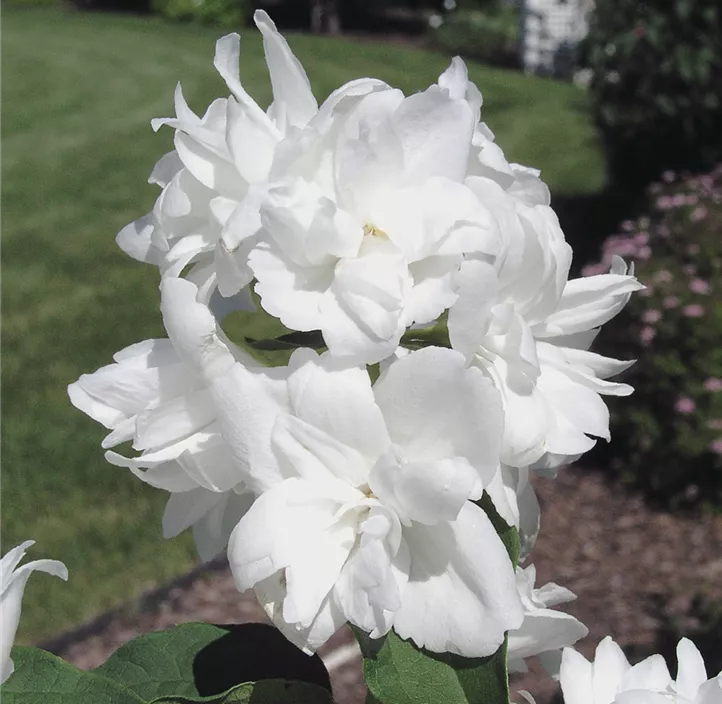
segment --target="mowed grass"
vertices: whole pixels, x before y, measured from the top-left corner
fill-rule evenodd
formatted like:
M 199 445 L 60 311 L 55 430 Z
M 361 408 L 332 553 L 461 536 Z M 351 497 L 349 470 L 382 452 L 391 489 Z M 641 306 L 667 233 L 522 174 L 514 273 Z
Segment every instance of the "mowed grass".
M 149 209 L 158 191 L 145 181 L 156 159 L 172 146 L 171 130 L 153 134 L 149 119 L 172 114 L 172 92 L 179 79 L 191 106 L 201 112 L 212 98 L 227 92 L 211 66 L 216 30 L 106 14 L 85 14 L 46 8 L 3 7 L 2 80 L 3 173 L 2 312 L 2 552 L 28 537 L 38 541 L 31 556 L 63 559 L 71 572 L 68 585 L 45 575 L 32 576 L 26 594 L 18 641 L 26 643 L 46 638 L 189 568 L 196 560 L 189 536 L 163 543 L 159 529 L 165 496 L 104 461 L 99 444 L 104 430 L 70 406 L 65 388 L 80 375 L 110 362 L 113 352 L 145 338 L 164 335 L 158 311 L 157 274 L 153 269 L 134 262 L 114 247 L 115 232 Z M 484 115 L 511 159 L 541 168 L 554 192 L 591 192 L 602 185 L 602 163 L 583 94 L 572 86 L 471 65 L 471 74 L 485 96 Z M 307 69 L 319 99 L 346 80 L 363 75 L 375 75 L 412 93 L 430 84 L 448 62 L 443 56 L 396 46 L 295 36 L 289 40 Z M 245 31 L 242 46 L 242 79 L 263 106 L 271 99 L 260 42 L 254 30 Z

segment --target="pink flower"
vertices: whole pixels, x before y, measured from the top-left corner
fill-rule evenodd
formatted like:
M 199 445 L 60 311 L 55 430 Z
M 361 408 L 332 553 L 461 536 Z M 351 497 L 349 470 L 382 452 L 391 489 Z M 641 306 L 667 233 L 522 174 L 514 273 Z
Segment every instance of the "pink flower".
M 718 455 L 722 455 L 722 439 L 718 439 L 711 442 L 708 447 L 710 451 Z
M 687 197 L 683 194 L 675 194 L 672 198 L 672 203 L 674 207 L 679 207 L 683 206 L 687 204 Z
M 686 203 L 688 206 L 692 206 L 697 204 L 699 200 L 699 198 L 696 194 L 692 193 L 687 195 L 686 199 Z
M 652 251 L 649 246 L 643 246 L 638 249 L 636 256 L 638 259 L 645 260 L 649 259 L 651 257 Z
M 657 233 L 660 237 L 665 238 L 665 239 L 669 237 L 671 233 L 669 227 L 666 225 L 662 224 L 657 227 Z
M 608 273 L 609 266 L 602 263 L 597 264 L 585 266 L 582 270 L 582 275 L 586 277 L 591 276 Z
M 674 207 L 674 202 L 671 196 L 666 195 L 662 195 L 657 198 L 656 203 L 656 207 L 660 210 L 668 210 Z
M 663 283 L 668 283 L 672 281 L 673 277 L 670 271 L 665 269 L 657 272 L 654 278 L 656 282 Z
M 698 244 L 689 244 L 686 250 L 689 255 L 694 255 L 692 256 L 699 254 L 700 248 Z
M 666 309 L 671 309 L 676 308 L 679 304 L 679 299 L 675 296 L 666 296 L 663 301 L 663 307 Z
M 700 305 L 696 304 L 691 304 L 693 305 L 688 305 L 683 308 L 683 313 L 686 317 L 693 318 L 699 318 L 704 316 L 705 312 L 704 308 Z
M 630 232 L 634 230 L 634 222 L 630 220 L 626 220 L 621 223 L 621 230 L 625 232 Z
M 683 273 L 688 276 L 694 276 L 696 273 L 696 267 L 692 265 L 686 265 L 682 267 L 682 269 Z
M 640 339 L 641 343 L 645 346 L 652 342 L 656 334 L 654 327 L 646 326 L 641 329 L 640 334 Z
M 646 310 L 642 316 L 642 321 L 650 325 L 653 325 L 659 321 L 661 317 L 661 312 L 658 310 Z
M 674 181 L 675 177 L 675 172 L 670 170 L 668 170 L 663 172 L 661 176 L 663 181 L 667 183 L 670 183 Z
M 646 288 L 642 289 L 638 292 L 638 295 L 644 297 L 649 297 L 653 295 L 654 291 L 653 287 L 651 285 L 647 285 Z
M 689 285 L 689 289 L 694 293 L 704 295 L 708 294 L 710 290 L 710 287 L 708 282 L 698 278 L 692 280 Z
M 634 235 L 633 240 L 635 244 L 642 246 L 647 244 L 649 240 L 649 233 L 645 231 L 646 232 L 640 232 Z
M 693 413 L 696 407 L 694 401 L 688 397 L 679 397 L 675 404 L 675 411 L 681 414 L 688 415 Z
M 698 222 L 706 218 L 708 213 L 707 208 L 703 205 L 702 205 L 695 208 L 690 214 L 690 218 L 692 222 Z
M 722 391 L 722 379 L 713 377 L 707 379 L 704 383 L 704 387 L 707 391 L 712 392 L 717 392 Z

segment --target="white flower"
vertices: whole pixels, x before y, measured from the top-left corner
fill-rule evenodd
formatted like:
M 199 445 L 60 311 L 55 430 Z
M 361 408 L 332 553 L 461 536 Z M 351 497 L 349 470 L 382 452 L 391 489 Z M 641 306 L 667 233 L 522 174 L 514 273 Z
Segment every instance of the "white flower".
M 154 130 L 165 124 L 175 128 L 175 150 L 165 155 L 155 167 L 149 181 L 160 185 L 163 190 L 152 211 L 123 229 L 117 237 L 118 246 L 136 259 L 158 265 L 165 276 L 179 276 L 188 265 L 193 265 L 187 277 L 199 286 L 199 299 L 208 302 L 216 289 L 227 299 L 241 293 L 240 305 L 249 304 L 244 288 L 254 276 L 247 264 L 247 255 L 256 242 L 260 227 L 259 208 L 274 169 L 286 173 L 304 149 L 293 145 L 306 127 L 313 135 L 333 124 L 330 116 L 339 104 L 385 84 L 370 79 L 351 82 L 332 94 L 319 111 L 304 70 L 266 13 L 260 10 L 253 15 L 261 34 L 275 100 L 265 113 L 244 89 L 238 77 L 241 38 L 235 33 L 217 40 L 214 65 L 232 93 L 229 97 L 215 100 L 200 118 L 187 106 L 179 84 L 175 94 L 176 117 L 153 120 Z
M 377 638 L 393 627 L 399 635 L 435 652 L 449 651 L 468 656 L 490 655 L 498 648 L 507 630 L 520 626 L 522 614 L 511 564 L 501 541 L 484 512 L 468 499 L 480 499 L 483 487 L 497 471 L 501 418 L 498 394 L 478 370 L 465 368 L 463 358 L 453 351 L 430 347 L 405 356 L 389 367 L 372 388 L 365 369 L 348 366 L 326 354 L 319 358 L 312 350 L 296 350 L 290 362 L 288 382 L 288 411 L 278 414 L 271 438 L 274 454 L 267 456 L 270 468 L 257 463 L 250 470 L 268 477 L 279 471 L 284 478 L 270 485 L 236 527 L 229 543 L 228 556 L 238 589 L 253 588 L 272 619 L 290 640 L 311 653 L 348 620 Z M 224 385 L 229 399 L 227 422 L 242 431 L 243 417 L 231 418 L 231 404 L 243 397 L 244 371 L 239 365 L 235 385 Z
M 362 97 L 348 113 L 337 115 L 334 127 L 314 142 L 305 166 L 290 173 L 286 181 L 271 187 L 261 209 L 265 236 L 248 257 L 257 281 L 256 289 L 264 308 L 290 328 L 301 331 L 321 330 L 331 353 L 352 363 L 374 363 L 393 353 L 408 325 L 430 323 L 456 300 L 455 275 L 466 251 L 492 255 L 497 247 L 497 234 L 487 209 L 462 182 L 470 154 L 472 136 L 482 98 L 468 82 L 464 63 L 456 59 L 436 84 L 422 93 L 405 98 L 399 90 L 379 90 Z
M 438 13 L 434 13 L 429 16 L 428 21 L 429 26 L 433 29 L 437 29 L 443 25 L 444 21 L 442 16 Z
M 147 340 L 129 347 L 114 355 L 115 362 L 90 374 L 85 374 L 67 388 L 71 403 L 112 431 L 103 441 L 103 448 L 111 448 L 130 439 L 140 456 L 125 457 L 115 452 L 106 452 L 106 459 L 114 465 L 126 467 L 148 484 L 171 492 L 163 519 L 163 534 L 168 539 L 191 526 L 201 559 L 208 560 L 225 548 L 230 532 L 254 498 L 253 488 L 248 486 L 244 463 L 237 462 L 222 435 L 213 396 L 213 378 L 226 372 L 237 363 L 249 367 L 249 377 L 265 389 L 271 385 L 278 372 L 264 369 L 248 355 L 226 339 L 207 307 L 197 302 L 198 289 L 192 283 L 179 279 L 167 279 L 161 285 L 163 317 L 170 339 Z
M 56 560 L 44 559 L 33 561 L 18 568 L 19 564 L 25 555 L 25 551 L 35 543 L 29 539 L 7 552 L 0 561 L 0 683 L 5 682 L 13 672 L 14 665 L 10 656 L 21 613 L 22 598 L 28 578 L 33 571 L 42 571 L 67 581 L 68 575 L 67 569 L 63 563 Z
M 612 318 L 623 307 L 633 291 L 643 288 L 620 259 L 615 260 L 610 274 L 567 281 L 572 252 L 548 203 L 550 195 L 536 172 L 507 162 L 482 125 L 475 133 L 476 159 L 471 162 L 466 182 L 498 220 L 501 237 L 501 251 L 494 261 L 467 256 L 459 275 L 459 298 L 449 312 L 450 343 L 492 379 L 501 392 L 506 412 L 502 461 L 514 467 L 532 465 L 552 467 L 580 456 L 596 443 L 592 436 L 609 439 L 609 416 L 600 394 L 626 395 L 632 392 L 629 386 L 605 380 L 631 365 L 587 351 L 601 324 Z
M 527 672 L 524 658 L 537 655 L 548 674 L 554 678 L 558 675 L 562 648 L 570 646 L 587 635 L 588 631 L 586 627 L 571 615 L 549 608 L 573 600 L 577 597 L 570 591 L 553 583 L 549 583 L 538 589 L 534 588 L 536 577 L 535 567 L 531 565 L 525 568 L 516 567 L 516 580 L 524 611 L 524 621 L 520 628 L 508 633 L 508 672 Z
M 699 652 L 692 642 L 685 638 L 681 639 L 677 646 L 678 671 L 676 680 L 672 679 L 662 655 L 653 655 L 631 667 L 620 647 L 609 637 L 601 641 L 596 650 L 594 662 L 590 662 L 572 648 L 565 648 L 563 652 L 560 677 L 565 704 L 718 704 L 722 699 L 722 673 L 708 681 L 705 665 Z

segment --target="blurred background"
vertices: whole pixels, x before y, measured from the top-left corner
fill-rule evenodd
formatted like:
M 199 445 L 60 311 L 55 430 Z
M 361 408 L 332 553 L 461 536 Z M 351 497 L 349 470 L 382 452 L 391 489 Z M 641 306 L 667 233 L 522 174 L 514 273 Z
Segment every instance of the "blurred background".
M 271 99 L 260 40 L 250 18 L 256 6 L 266 9 L 285 33 L 308 73 L 319 101 L 343 81 L 368 74 L 413 93 L 433 82 L 454 54 L 463 56 L 484 97 L 483 116 L 510 160 L 541 169 L 568 240 L 575 249 L 575 273 L 604 272 L 614 253 L 633 261 L 646 289 L 600 337 L 598 350 L 618 358 L 639 360 L 626 379 L 637 388 L 632 398 L 610 401 L 613 443 L 604 444 L 553 483 L 539 481 L 544 522 L 535 560 L 541 581 L 556 580 L 580 596 L 570 609 L 593 629 L 585 653 L 606 633 L 613 633 L 634 657 L 663 649 L 680 634 L 696 638 L 719 671 L 722 609 L 722 169 L 722 8 L 717 0 L 268 0 L 5 0 L 2 10 L 2 382 L 2 552 L 31 536 L 38 556 L 62 559 L 71 571 L 68 585 L 40 576 L 29 581 L 18 641 L 55 643 L 58 652 L 74 640 L 57 636 L 89 621 L 116 634 L 106 638 L 106 650 L 139 630 L 158 627 L 157 612 L 172 613 L 171 621 L 199 618 L 198 599 L 214 606 L 217 621 L 232 620 L 237 600 L 222 565 L 166 585 L 197 565 L 189 536 L 161 543 L 160 522 L 165 496 L 102 460 L 102 428 L 71 407 L 64 388 L 80 375 L 110 362 L 113 353 L 134 342 L 164 334 L 158 312 L 157 271 L 128 259 L 113 243 L 117 230 L 149 209 L 158 192 L 145 182 L 155 161 L 172 146 L 172 130 L 150 131 L 150 118 L 171 115 L 174 85 L 181 80 L 189 104 L 198 112 L 227 90 L 212 68 L 214 40 L 227 30 L 243 33 L 241 78 L 261 106 Z

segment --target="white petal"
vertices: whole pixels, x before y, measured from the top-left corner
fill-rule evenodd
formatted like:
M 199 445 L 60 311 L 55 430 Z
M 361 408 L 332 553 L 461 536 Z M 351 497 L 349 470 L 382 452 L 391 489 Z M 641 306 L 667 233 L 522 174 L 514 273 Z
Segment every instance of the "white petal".
M 694 704 L 718 704 L 722 699 L 722 673 L 716 677 L 709 680 L 700 686 Z
M 365 239 L 358 257 L 353 259 L 343 259 L 336 265 L 330 294 L 323 299 L 322 308 L 324 340 L 333 356 L 345 358 L 349 364 L 377 362 L 390 354 L 398 345 L 405 328 L 403 313 L 412 285 L 412 281 L 405 259 L 385 240 L 370 236 Z
M 4 682 L 13 672 L 14 666 L 10 656 L 21 613 L 23 593 L 30 574 L 34 571 L 42 571 L 67 581 L 68 573 L 64 563 L 54 560 L 43 559 L 31 562 L 17 569 L 19 563 L 25 555 L 25 550 L 32 545 L 35 541 L 25 541 L 9 551 L 0 561 L 0 683 Z
M 271 442 L 273 428 L 280 414 L 288 411 L 288 404 L 285 380 L 286 368 L 272 368 L 253 370 L 238 362 L 224 374 L 215 377 L 210 387 L 222 434 L 229 447 L 235 462 L 252 489 L 261 491 L 279 481 L 281 477 L 278 461 L 272 449 Z
M 474 126 L 474 116 L 468 103 L 463 99 L 452 100 L 444 89 L 434 84 L 425 91 L 406 98 L 393 115 L 394 129 L 401 142 L 404 154 L 404 178 L 406 183 L 420 183 L 432 176 L 442 176 L 461 183 L 465 174 Z
M 273 429 L 272 444 L 276 456 L 279 460 L 281 471 L 284 476 L 297 476 L 310 480 L 323 482 L 328 480 L 339 479 L 347 481 L 350 485 L 360 487 L 368 482 L 369 464 L 367 460 L 355 450 L 340 442 L 332 436 L 295 416 L 283 415 L 277 421 Z
M 676 681 L 676 687 L 677 693 L 691 700 L 695 699 L 698 689 L 707 679 L 707 674 L 703 658 L 693 642 L 686 638 L 682 638 L 679 642 L 676 649 L 678 664 L 678 673 Z
M 558 335 L 568 335 L 588 330 L 599 326 L 613 318 L 626 304 L 632 292 L 640 290 L 645 287 L 632 276 L 616 274 L 606 274 L 575 279 L 568 282 L 563 292 L 558 308 L 543 324 L 534 330 L 536 336 L 546 338 Z
M 648 690 L 665 691 L 672 684 L 672 679 L 663 656 L 656 654 L 647 658 L 630 668 L 625 674 L 622 683 L 622 691 L 642 689 Z
M 175 349 L 178 354 L 191 368 L 210 376 L 223 373 L 235 362 L 235 358 L 220 333 L 217 322 L 208 308 L 196 300 L 198 289 L 193 283 L 182 279 L 166 278 L 161 283 L 161 309 L 164 324 Z M 236 357 L 240 354 L 240 350 L 235 350 Z
M 262 307 L 273 316 L 280 319 L 284 325 L 294 330 L 307 331 L 318 329 L 322 326 L 320 307 L 325 293 L 331 285 L 333 278 L 333 266 L 299 266 L 283 256 L 277 248 L 261 244 L 249 255 L 249 264 L 257 279 L 255 290 L 260 297 Z
M 136 422 L 136 435 L 133 447 L 137 450 L 143 450 L 169 444 L 204 429 L 215 419 L 215 412 L 209 392 L 206 388 L 196 392 L 183 395 L 144 411 L 138 415 Z
M 372 463 L 387 449 L 389 441 L 383 416 L 376 403 L 366 368 L 349 366 L 327 354 L 318 357 L 312 350 L 297 350 L 293 355 L 289 367 L 291 372 L 288 380 L 289 400 L 295 415 L 319 429 L 324 431 L 336 440 L 359 452 Z
M 379 378 L 374 387 L 377 402 L 384 415 L 391 440 L 401 448 L 407 461 L 426 462 L 461 457 L 465 457 L 478 472 L 484 484 L 492 479 L 498 468 L 503 417 L 498 392 L 478 369 L 466 369 L 462 355 L 451 350 L 439 348 L 427 348 L 412 353 L 396 362 Z
M 350 497 L 362 495 L 341 482 L 316 483 L 297 479 L 288 479 L 274 486 L 259 497 L 234 530 L 230 538 L 228 552 L 229 560 L 238 589 L 244 590 L 271 576 L 280 570 L 285 570 L 287 592 L 281 615 L 285 622 L 309 627 L 320 610 L 325 599 L 335 583 L 355 541 L 356 522 L 353 514 L 337 517 L 337 511 Z
M 301 128 L 305 127 L 317 111 L 318 107 L 312 92 L 309 80 L 301 64 L 291 51 L 285 39 L 278 32 L 275 25 L 265 11 L 257 10 L 254 14 L 254 21 L 262 33 L 266 62 L 269 69 L 275 104 L 282 104 L 288 126 Z
M 628 662 L 621 649 L 610 637 L 605 637 L 596 648 L 593 672 L 593 682 L 594 702 L 612 702 L 617 693 L 621 690 L 623 679 L 630 668 Z
M 530 657 L 548 651 L 570 646 L 588 634 L 587 628 L 571 615 L 548 609 L 540 609 L 525 613 L 524 622 L 520 628 L 509 633 L 508 647 L 509 657 L 520 658 Z
M 483 510 L 468 501 L 454 522 L 429 527 L 418 524 L 403 529 L 404 539 L 408 546 L 411 560 L 409 579 L 402 596 L 402 605 L 394 618 L 394 630 L 403 638 L 410 638 L 419 646 L 435 652 L 451 652 L 467 657 L 481 657 L 493 654 L 502 642 L 506 631 L 521 626 L 523 613 L 514 582 L 514 572 L 504 546 Z
M 423 462 L 400 462 L 391 456 L 382 458 L 374 467 L 369 478 L 369 487 L 385 506 L 393 507 L 404 525 L 410 525 L 412 521 L 434 526 L 441 521 L 454 521 L 467 500 L 481 498 L 482 490 L 478 473 L 464 458 L 460 458 Z
M 184 167 L 176 151 L 170 151 L 160 158 L 160 159 L 155 165 L 148 180 L 149 183 L 158 185 L 162 188 L 166 186 L 177 173 Z
M 280 133 L 263 111 L 249 95 L 242 86 L 238 77 L 238 68 L 240 57 L 240 36 L 234 32 L 219 39 L 216 43 L 214 65 L 216 69 L 226 83 L 230 91 L 241 105 L 258 124 L 267 124 L 269 133 L 277 135 L 280 139 Z
M 322 603 L 316 616 L 310 626 L 306 627 L 286 622 L 283 617 L 283 607 L 287 592 L 284 574 L 280 572 L 260 582 L 254 588 L 257 599 L 269 617 L 288 640 L 308 654 L 312 654 L 329 640 L 329 638 L 345 624 L 347 619 L 337 605 L 331 595 L 327 596 Z
M 560 671 L 560 682 L 565 704 L 611 704 L 611 700 L 596 700 L 593 685 L 593 664 L 588 661 L 579 653 L 571 647 L 563 649 Z
M 491 309 L 498 291 L 498 280 L 494 266 L 488 262 L 476 259 L 469 259 L 463 262 L 457 275 L 458 299 L 449 311 L 448 327 L 451 346 L 469 358 L 477 352 L 487 334 L 491 318 Z
M 202 517 L 192 528 L 194 541 L 201 561 L 206 562 L 212 559 L 226 549 L 232 531 L 251 506 L 255 497 L 250 491 L 240 494 L 233 492 L 225 492 L 223 496 L 223 500 Z
M 190 491 L 171 493 L 166 505 L 162 521 L 163 537 L 167 539 L 176 536 L 196 523 L 218 503 L 223 500 L 224 495 L 201 488 L 196 488 Z
M 267 179 L 270 171 L 276 146 L 278 142 L 278 136 L 272 133 L 268 128 L 268 119 L 258 122 L 258 114 L 247 110 L 234 99 L 229 99 L 227 103 L 227 117 L 226 140 L 229 151 L 236 169 L 246 182 L 251 183 L 259 182 Z
M 156 265 L 160 265 L 164 254 L 151 242 L 155 224 L 152 211 L 141 218 L 126 225 L 116 236 L 116 242 L 119 248 L 135 260 Z

